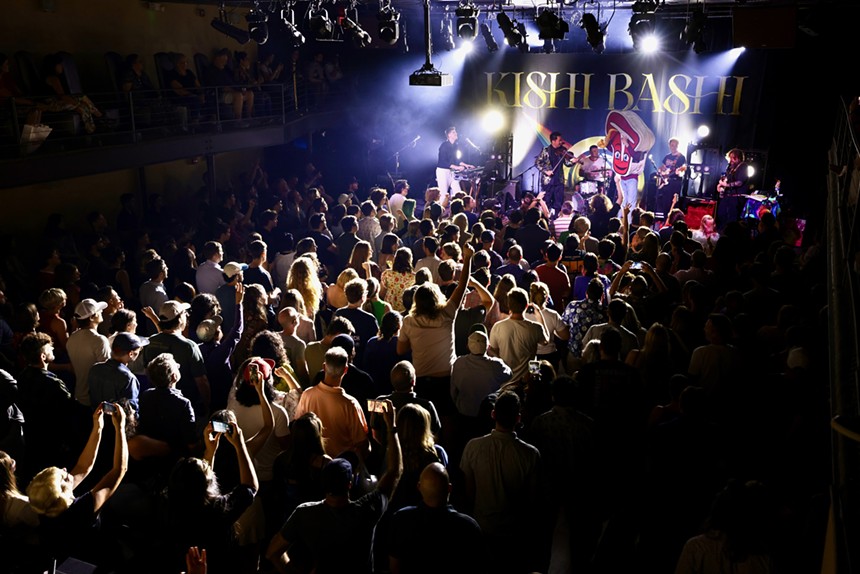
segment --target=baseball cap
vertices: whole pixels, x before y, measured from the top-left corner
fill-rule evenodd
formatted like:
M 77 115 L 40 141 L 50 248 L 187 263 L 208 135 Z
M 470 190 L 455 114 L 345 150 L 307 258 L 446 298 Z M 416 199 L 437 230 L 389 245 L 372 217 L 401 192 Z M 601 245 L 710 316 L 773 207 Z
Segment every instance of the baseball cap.
M 79 302 L 75 308 L 74 317 L 76 319 L 86 319 L 98 312 L 105 310 L 108 306 L 106 302 L 98 302 L 91 298 L 87 298 Z
M 216 336 L 218 328 L 223 323 L 223 317 L 216 315 L 213 317 L 200 322 L 196 330 L 197 338 L 202 342 L 209 342 Z
M 355 341 L 350 335 L 346 334 L 339 334 L 334 337 L 331 342 L 330 348 L 338 347 L 344 349 L 349 357 L 351 357 L 355 347 Z
M 185 312 L 190 309 L 190 304 L 172 300 L 171 300 L 164 303 L 159 310 L 159 321 L 172 321 Z
M 140 337 L 133 333 L 123 332 L 119 332 L 115 337 L 112 344 L 112 349 L 120 351 L 124 353 L 138 349 L 149 344 L 150 340 L 146 337 Z
M 248 264 L 242 264 L 235 262 L 229 262 L 223 267 L 223 271 L 224 275 L 231 279 L 238 273 L 244 271 L 248 268 Z
M 250 382 L 251 365 L 256 365 L 264 380 L 266 380 L 270 377 L 275 366 L 275 361 L 271 359 L 259 357 L 253 357 L 247 364 L 243 372 L 243 378 L 246 382 Z
M 482 354 L 486 353 L 488 346 L 488 339 L 486 334 L 480 331 L 476 331 L 468 336 L 468 347 L 471 354 Z
M 353 472 L 351 463 L 347 460 L 343 458 L 335 458 L 323 467 L 321 473 L 321 484 L 324 493 L 328 494 L 341 495 L 346 494 L 353 477 Z

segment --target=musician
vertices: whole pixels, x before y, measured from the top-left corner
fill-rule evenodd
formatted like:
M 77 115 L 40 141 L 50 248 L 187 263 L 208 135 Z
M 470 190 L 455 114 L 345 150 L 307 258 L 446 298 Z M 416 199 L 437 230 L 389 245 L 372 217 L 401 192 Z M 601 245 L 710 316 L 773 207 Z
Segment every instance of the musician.
M 449 189 L 454 193 L 461 191 L 459 183 L 454 177 L 454 173 L 463 171 L 467 169 L 473 169 L 476 167 L 460 160 L 462 154 L 457 143 L 458 137 L 457 131 L 455 127 L 451 126 L 445 130 L 446 139 L 439 147 L 436 171 L 436 177 L 437 185 L 441 193 L 439 200 L 443 206 L 447 206 Z
M 664 156 L 660 166 L 657 171 L 657 187 L 655 211 L 667 217 L 675 193 L 680 196 L 683 180 L 683 175 L 686 168 L 686 157 L 678 150 L 679 140 L 675 138 L 668 139 L 669 153 Z
M 738 219 L 746 198 L 741 196 L 745 194 L 748 177 L 748 166 L 745 162 L 745 156 L 743 151 L 737 148 L 733 148 L 727 154 L 728 165 L 724 174 L 717 186 L 718 197 L 717 222 L 721 230 L 727 224 Z
M 577 163 L 581 165 L 580 172 L 583 176 L 583 182 L 594 182 L 593 186 L 587 185 L 584 187 L 593 189 L 602 193 L 606 193 L 603 187 L 612 171 L 611 167 L 603 156 L 600 156 L 598 145 L 590 145 L 588 153 L 581 154 L 577 159 Z M 583 190 L 583 195 L 591 195 L 594 193 L 587 190 Z
M 572 167 L 573 159 L 569 153 L 567 147 L 563 145 L 562 133 L 555 131 L 550 134 L 550 145 L 544 148 L 535 160 L 535 164 L 542 173 L 542 189 L 545 202 L 556 214 L 560 213 L 564 198 L 563 166 Z

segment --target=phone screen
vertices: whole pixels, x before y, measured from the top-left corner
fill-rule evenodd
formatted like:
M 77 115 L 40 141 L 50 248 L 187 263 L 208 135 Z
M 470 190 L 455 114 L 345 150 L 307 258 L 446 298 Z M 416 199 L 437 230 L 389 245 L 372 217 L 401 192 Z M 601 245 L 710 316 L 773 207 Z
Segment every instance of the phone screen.
M 534 361 L 529 361 L 529 370 L 530 374 L 537 375 L 541 374 L 540 373 L 540 365 L 541 367 L 540 361 L 536 361 L 532 360 Z
M 102 405 L 102 412 L 109 415 L 114 413 L 115 411 L 116 413 L 116 407 L 111 403 L 107 402 L 103 402 Z
M 633 262 L 630 267 L 630 269 L 637 270 L 641 270 L 642 268 L 642 263 L 640 262 Z
M 220 421 L 213 420 L 212 423 L 213 430 L 218 433 L 226 433 L 230 432 L 230 427 L 227 423 Z
M 387 407 L 386 403 L 382 401 L 368 399 L 367 404 L 368 402 L 368 410 L 372 412 L 380 413 L 384 413 L 387 411 Z

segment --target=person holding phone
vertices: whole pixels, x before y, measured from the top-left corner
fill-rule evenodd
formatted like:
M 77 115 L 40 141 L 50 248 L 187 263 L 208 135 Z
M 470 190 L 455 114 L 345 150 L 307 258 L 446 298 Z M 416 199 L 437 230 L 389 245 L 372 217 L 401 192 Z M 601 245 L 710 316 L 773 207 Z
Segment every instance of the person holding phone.
M 35 475 L 27 489 L 30 505 L 41 516 L 40 535 L 46 561 L 51 564 L 61 563 L 73 553 L 77 557 L 90 560 L 102 554 L 96 546 L 99 539 L 94 533 L 100 511 L 114 493 L 123 479 L 128 467 L 128 446 L 126 436 L 126 413 L 117 403 L 110 403 L 112 412 L 109 416 L 114 428 L 114 447 L 112 468 L 88 491 L 76 497 L 74 490 L 87 478 L 94 467 L 102 437 L 106 411 L 103 405 L 97 406 L 92 417 L 93 425 L 87 442 L 74 467 L 69 471 L 54 466 L 46 468 Z

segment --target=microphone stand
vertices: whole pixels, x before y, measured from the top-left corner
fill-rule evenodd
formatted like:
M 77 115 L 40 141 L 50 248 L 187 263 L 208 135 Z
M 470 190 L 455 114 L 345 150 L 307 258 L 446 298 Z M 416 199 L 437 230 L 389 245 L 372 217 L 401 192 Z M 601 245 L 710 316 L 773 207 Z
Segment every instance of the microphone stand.
M 395 172 L 399 177 L 400 173 L 400 161 L 399 159 L 400 153 L 410 147 L 414 147 L 417 142 L 419 138 L 416 139 L 402 147 L 394 153 L 392 157 L 395 159 Z

